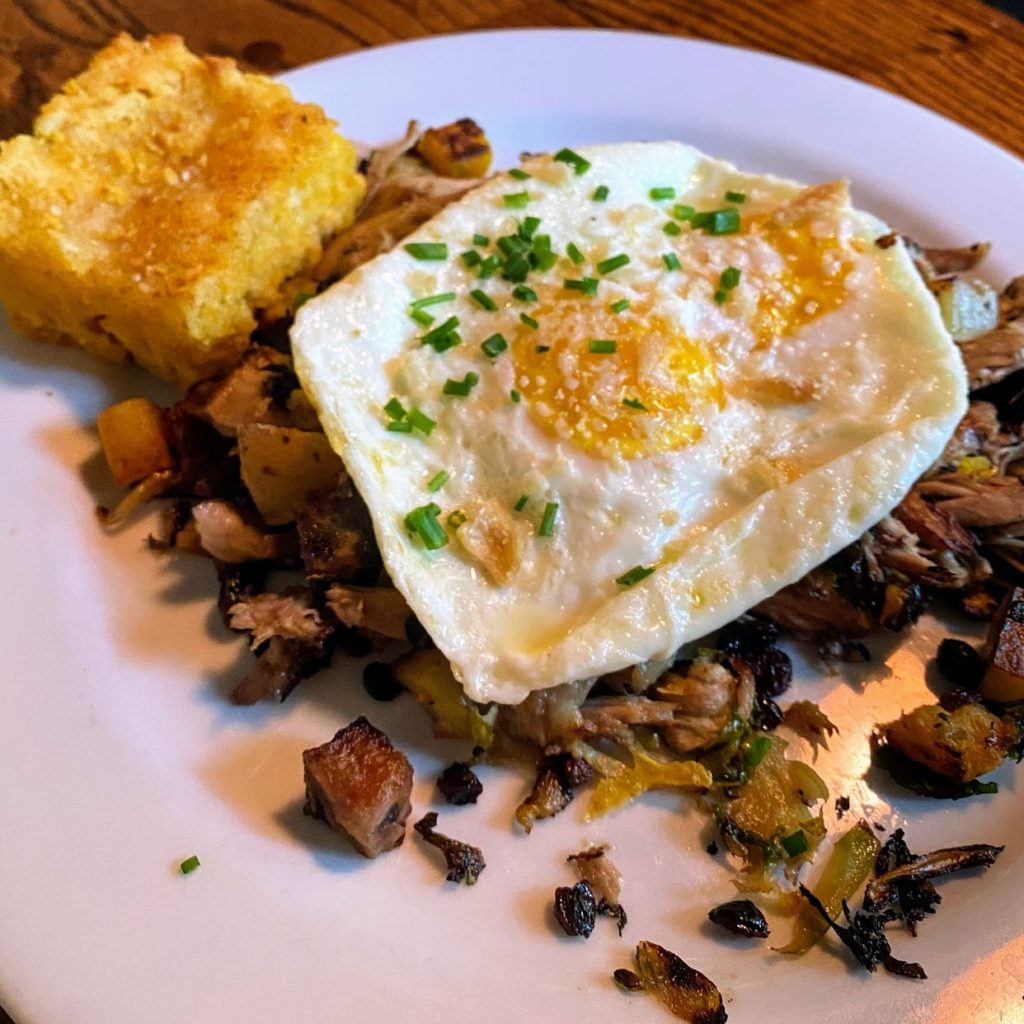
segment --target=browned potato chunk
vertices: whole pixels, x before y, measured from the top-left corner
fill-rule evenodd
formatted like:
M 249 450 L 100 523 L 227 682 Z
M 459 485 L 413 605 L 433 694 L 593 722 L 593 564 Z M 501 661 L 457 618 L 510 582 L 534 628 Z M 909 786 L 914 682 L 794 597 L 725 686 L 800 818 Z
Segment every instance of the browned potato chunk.
M 166 438 L 162 410 L 147 398 L 134 398 L 112 405 L 98 415 L 97 426 L 105 458 L 113 476 L 119 485 L 127 486 L 154 473 L 174 468 L 175 461 Z
M 292 521 L 303 499 L 311 492 L 335 487 L 344 469 L 341 461 L 331 448 L 325 434 L 266 424 L 248 424 L 239 427 L 238 436 L 242 479 L 263 519 L 270 525 L 282 525 Z
M 1011 720 L 998 718 L 979 704 L 967 704 L 948 712 L 939 705 L 924 705 L 905 714 L 885 729 L 888 742 L 904 756 L 943 776 L 962 782 L 968 782 L 997 768 L 1017 738 L 1017 731 Z
M 980 695 L 986 699 L 1006 703 L 1024 699 L 1024 588 L 1015 588 L 1001 611 L 994 620 L 989 637 L 990 661 L 980 687 Z
M 472 119 L 465 118 L 437 128 L 432 128 L 423 133 L 417 145 L 417 152 L 436 174 L 459 178 L 481 178 L 489 169 L 492 157 L 491 146 L 482 129 Z

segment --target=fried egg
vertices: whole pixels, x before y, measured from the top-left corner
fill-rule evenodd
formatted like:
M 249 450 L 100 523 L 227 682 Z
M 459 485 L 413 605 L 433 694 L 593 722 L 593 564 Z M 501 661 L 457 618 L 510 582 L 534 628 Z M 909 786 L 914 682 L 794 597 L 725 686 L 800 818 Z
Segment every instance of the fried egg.
M 513 704 L 535 690 L 671 656 L 685 643 L 711 632 L 820 564 L 884 516 L 937 457 L 966 407 L 966 377 L 957 351 L 902 245 L 876 245 L 888 226 L 852 206 L 844 181 L 812 186 L 744 172 L 678 142 L 599 146 L 535 157 L 475 188 L 399 244 L 303 306 L 292 332 L 297 372 L 370 511 L 387 571 L 472 698 Z

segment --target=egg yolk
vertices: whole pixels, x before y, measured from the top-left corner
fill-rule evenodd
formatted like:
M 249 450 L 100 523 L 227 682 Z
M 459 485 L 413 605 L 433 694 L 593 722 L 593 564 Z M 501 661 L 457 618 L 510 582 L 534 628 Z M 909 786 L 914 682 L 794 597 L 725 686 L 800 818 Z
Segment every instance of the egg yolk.
M 595 454 L 630 459 L 682 448 L 701 438 L 703 415 L 724 405 L 724 393 L 714 365 L 703 346 L 686 337 L 664 319 L 636 306 L 621 314 L 612 314 L 603 303 L 581 299 L 544 300 L 530 311 L 541 329 L 519 328 L 512 344 L 517 385 L 534 420 L 550 433 Z

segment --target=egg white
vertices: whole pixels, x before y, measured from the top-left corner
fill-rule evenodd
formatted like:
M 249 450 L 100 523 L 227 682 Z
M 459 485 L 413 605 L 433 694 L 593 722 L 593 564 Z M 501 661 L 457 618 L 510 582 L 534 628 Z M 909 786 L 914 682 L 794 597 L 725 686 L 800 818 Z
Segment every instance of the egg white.
M 576 175 L 573 166 L 544 156 L 527 161 L 528 181 L 497 175 L 442 212 L 405 242 L 447 242 L 449 257 L 440 261 L 417 260 L 401 246 L 360 268 L 301 309 L 292 333 L 297 373 L 369 508 L 386 569 L 473 699 L 515 703 L 534 690 L 672 655 L 682 644 L 710 632 L 820 564 L 884 516 L 937 457 L 966 406 L 966 380 L 959 354 L 902 246 L 876 247 L 887 225 L 849 206 L 841 187 L 810 193 L 797 183 L 747 174 L 677 142 L 580 148 L 590 168 Z M 524 376 L 510 350 L 488 359 L 479 344 L 499 331 L 520 351 L 586 328 L 587 317 L 621 298 L 633 303 L 616 321 L 644 336 L 649 315 L 670 333 L 693 340 L 711 361 L 725 400 L 700 387 L 690 396 L 701 436 L 688 444 L 656 450 L 663 419 L 651 430 L 652 450 L 630 455 L 600 441 L 583 445 L 558 408 L 580 365 L 552 344 L 562 396 L 543 409 L 535 374 Z M 726 191 L 742 192 L 741 217 L 752 222 L 796 202 L 806 205 L 805 233 L 842 242 L 841 302 L 765 344 L 758 344 L 758 318 L 776 296 L 784 304 L 785 258 L 752 231 L 719 237 L 688 227 L 666 235 L 674 202 L 701 210 L 721 208 Z M 552 269 L 528 276 L 547 312 L 534 333 L 518 319 L 534 305 L 515 298 L 500 274 L 483 281 L 458 258 L 478 233 L 493 239 L 514 232 L 525 216 L 537 216 L 560 258 Z M 452 542 L 429 552 L 405 528 L 406 514 L 431 500 L 447 513 L 468 508 L 496 518 L 515 556 L 510 572 L 497 575 L 447 529 Z M 462 343 L 440 353 L 420 342 L 426 330 L 409 317 L 411 300 L 452 291 L 457 299 L 428 309 L 440 321 L 455 314 Z M 389 432 L 383 407 L 394 396 L 437 421 L 430 435 Z M 720 272 L 731 265 L 742 271 L 740 282 L 722 302 L 714 298 Z M 474 372 L 480 381 L 467 397 L 445 396 L 444 383 Z M 612 417 L 622 414 L 620 396 L 575 394 Z M 564 291 L 562 281 L 587 275 L 599 281 L 597 297 Z M 558 516 L 550 538 L 536 535 L 546 504 L 558 503 Z M 656 570 L 631 588 L 615 581 L 636 565 Z M 603 276 L 595 264 L 622 251 L 630 264 Z M 499 309 L 483 310 L 468 293 L 483 288 Z M 504 196 L 526 191 L 526 209 L 508 209 Z M 651 188 L 674 186 L 673 201 L 652 200 Z M 442 469 L 451 477 L 435 494 L 425 486 Z M 586 256 L 581 267 L 564 255 L 570 240 Z M 681 258 L 679 270 L 667 269 L 663 256 L 672 250 Z M 609 188 L 605 202 L 592 198 L 597 185 Z M 686 392 L 685 379 L 665 382 Z

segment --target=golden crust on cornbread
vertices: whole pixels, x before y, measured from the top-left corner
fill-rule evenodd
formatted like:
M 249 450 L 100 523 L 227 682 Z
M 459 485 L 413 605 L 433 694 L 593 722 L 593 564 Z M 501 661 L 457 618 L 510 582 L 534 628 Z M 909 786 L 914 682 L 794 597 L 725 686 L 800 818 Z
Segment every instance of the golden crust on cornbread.
M 195 57 L 175 35 L 137 41 L 121 34 L 41 110 L 31 136 L 18 136 L 0 144 L 0 298 L 15 329 L 44 340 L 75 343 L 108 360 L 134 360 L 162 377 L 187 385 L 235 362 L 247 344 L 256 310 L 273 301 L 283 280 L 315 263 L 325 238 L 350 224 L 365 191 L 353 144 L 339 135 L 319 106 L 295 103 L 286 86 L 240 71 L 231 59 Z

